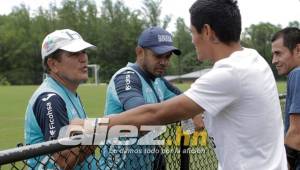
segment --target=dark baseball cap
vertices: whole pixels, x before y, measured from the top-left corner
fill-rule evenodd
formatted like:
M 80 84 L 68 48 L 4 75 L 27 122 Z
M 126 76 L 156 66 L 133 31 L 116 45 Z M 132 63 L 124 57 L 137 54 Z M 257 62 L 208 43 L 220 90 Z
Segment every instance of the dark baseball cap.
M 175 47 L 173 45 L 172 35 L 170 33 L 163 29 L 159 27 L 151 27 L 143 31 L 139 37 L 138 41 L 138 45 L 143 48 L 147 48 L 154 52 L 156 54 L 160 55 L 168 52 L 172 52 L 177 55 L 181 55 L 181 51 Z

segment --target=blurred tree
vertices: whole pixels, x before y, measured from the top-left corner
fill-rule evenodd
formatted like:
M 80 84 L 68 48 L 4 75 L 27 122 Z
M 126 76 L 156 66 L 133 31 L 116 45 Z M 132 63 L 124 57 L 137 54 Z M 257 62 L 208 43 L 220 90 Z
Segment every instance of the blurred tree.
M 289 24 L 289 27 L 295 27 L 300 29 L 300 22 L 298 21 L 293 21 L 289 22 L 288 26 Z
M 144 15 L 144 19 L 146 22 L 146 26 L 149 27 L 154 26 L 158 26 L 163 28 L 166 29 L 172 18 L 171 15 L 168 15 L 164 16 L 163 20 L 160 19 L 161 15 L 162 8 L 161 7 L 162 0 L 144 0 L 143 3 L 142 12 Z
M 198 61 L 196 55 L 194 46 L 192 43 L 192 39 L 191 34 L 188 27 L 186 25 L 183 18 L 178 18 L 176 24 L 176 30 L 174 34 L 174 45 L 179 48 L 182 52 L 183 53 L 179 56 L 175 56 L 171 58 L 171 64 L 172 64 L 169 70 L 168 69 L 168 74 L 174 74 L 179 75 L 187 73 L 205 68 L 209 67 L 212 65 L 208 62 L 202 63 Z
M 36 62 L 39 58 L 35 55 L 33 55 L 35 51 L 35 32 L 32 32 L 31 27 L 32 23 L 30 19 L 29 12 L 24 4 L 19 7 L 15 7 L 12 12 L 12 13 L 7 16 L 5 23 L 1 24 L 0 33 L 1 31 L 1 41 L 3 44 L 3 48 L 1 60 L 2 75 L 5 76 L 5 79 L 12 84 L 27 84 L 35 82 L 36 76 L 35 70 L 37 69 Z
M 107 81 L 109 80 L 115 71 L 126 65 L 128 61 L 135 62 L 135 49 L 137 42 L 137 38 L 143 28 L 145 22 L 138 18 L 139 13 L 130 11 L 121 1 L 117 1 L 114 5 L 111 0 L 104 0 L 103 3 L 101 17 L 99 20 L 99 28 L 97 37 L 98 39 L 97 44 L 97 57 L 96 62 L 100 64 L 100 75 L 102 75 L 102 80 Z
M 135 62 L 135 48 L 137 44 L 137 39 L 142 30 L 151 26 L 159 26 L 166 29 L 171 20 L 171 16 L 167 15 L 161 19 L 161 6 L 162 0 L 144 0 L 142 10 L 131 10 L 123 4 L 122 0 L 103 0 L 99 9 L 94 0 L 85 1 L 81 0 L 63 0 L 61 6 L 57 7 L 54 3 L 50 4 L 47 10 L 40 8 L 34 14 L 23 4 L 14 8 L 10 14 L 6 15 L 0 15 L 0 84 L 39 84 L 42 79 L 42 70 L 40 50 L 43 38 L 49 33 L 57 29 L 69 28 L 79 32 L 87 41 L 97 46 L 97 50 L 91 50 L 89 54 L 89 59 L 90 63 L 99 64 L 101 80 L 107 82 L 115 71 L 124 66 L 128 61 Z M 172 57 L 171 61 L 172 65 L 167 74 L 182 74 L 211 66 L 210 62 L 199 63 L 196 58 L 195 50 L 191 42 L 191 36 L 188 28 L 181 17 L 176 21 L 176 29 L 174 32 L 174 44 L 183 51 L 180 57 Z M 252 25 L 243 32 L 242 37 L 242 44 L 246 47 L 255 48 L 271 65 L 271 54 L 270 39 L 274 32 L 280 29 L 280 26 L 275 26 L 269 23 L 261 23 L 256 25 Z M 291 21 L 288 26 L 300 27 L 299 21 Z

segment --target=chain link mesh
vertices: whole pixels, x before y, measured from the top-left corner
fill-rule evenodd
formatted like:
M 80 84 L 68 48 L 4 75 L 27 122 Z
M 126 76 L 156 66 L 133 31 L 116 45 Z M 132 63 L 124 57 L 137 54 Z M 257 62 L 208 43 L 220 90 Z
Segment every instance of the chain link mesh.
M 0 169 L 79 169 L 99 169 L 103 170 L 110 169 L 128 169 L 132 170 L 137 169 L 149 169 L 165 170 L 163 169 L 174 170 L 188 169 L 195 170 L 193 169 L 213 170 L 217 169 L 217 162 L 215 154 L 213 150 L 214 146 L 212 139 L 208 137 L 206 131 L 199 132 L 193 137 L 196 134 L 189 135 L 182 132 L 179 123 L 168 124 L 166 131 L 159 138 L 159 140 L 163 140 L 165 144 L 160 146 L 155 145 L 149 146 L 130 145 L 126 146 L 110 145 L 88 146 L 77 146 L 74 148 L 54 153 L 47 153 L 49 154 L 39 156 L 35 155 L 30 159 L 13 162 L 4 165 L 0 165 Z M 70 167 L 68 164 L 71 157 L 75 157 L 76 167 Z M 91 155 L 84 157 L 87 152 L 93 153 Z M 26 155 L 26 152 L 32 152 L 29 150 L 25 150 L 23 154 Z M 47 146 L 43 146 L 43 149 L 47 150 Z
M 13 169 L 13 170 L 26 169 L 99 169 L 103 170 L 110 169 L 128 169 L 132 170 L 136 169 L 175 170 L 217 170 L 217 160 L 213 149 L 215 146 L 213 142 L 213 138 L 208 136 L 205 130 L 190 135 L 183 133 L 178 123 L 168 124 L 166 131 L 159 138 L 160 140 L 164 140 L 165 145 L 157 146 L 140 146 L 136 145 L 120 146 L 110 146 L 106 145 L 92 146 L 74 146 L 74 148 L 58 152 L 54 149 L 56 153 L 48 153 L 45 155 L 34 155 L 32 150 L 26 148 L 26 147 L 20 146 L 20 150 L 21 154 L 24 155 L 24 159 L 19 159 L 19 161 L 14 161 L 2 163 L 2 159 L 11 153 L 7 150 L 0 152 L 0 170 Z M 280 100 L 283 114 L 284 113 L 285 101 L 285 94 L 280 94 Z M 76 168 L 68 166 L 71 157 L 75 157 Z M 42 145 L 40 150 L 45 150 L 41 153 L 46 153 L 50 146 Z M 110 152 L 109 147 L 114 147 L 113 152 Z M 84 157 L 87 153 L 91 153 L 91 155 Z M 19 148 L 15 148 L 12 150 L 18 150 Z M 17 157 L 21 157 L 19 152 Z M 71 147 L 63 147 L 65 149 Z M 25 155 L 33 155 L 29 157 Z M 10 155 L 11 158 L 14 155 Z

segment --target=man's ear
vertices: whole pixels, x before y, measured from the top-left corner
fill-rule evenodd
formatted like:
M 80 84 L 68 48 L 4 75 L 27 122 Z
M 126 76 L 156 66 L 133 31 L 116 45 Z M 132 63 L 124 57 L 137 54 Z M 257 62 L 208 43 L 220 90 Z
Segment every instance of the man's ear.
M 204 34 L 207 38 L 209 40 L 213 43 L 219 43 L 219 41 L 216 35 L 214 30 L 212 29 L 210 25 L 206 24 L 204 24 L 203 28 L 203 32 Z
M 300 43 L 298 43 L 295 48 L 294 52 L 298 59 L 300 59 Z
M 52 72 L 56 73 L 58 71 L 57 68 L 57 60 L 56 60 L 52 58 L 48 58 L 47 63 L 48 66 Z
M 209 39 L 209 38 L 211 34 L 211 29 L 210 25 L 206 24 L 205 23 L 202 29 L 202 34 L 204 38 L 205 39 Z
M 137 59 L 143 56 L 144 56 L 144 49 L 142 47 L 138 46 L 137 46 L 135 50 Z

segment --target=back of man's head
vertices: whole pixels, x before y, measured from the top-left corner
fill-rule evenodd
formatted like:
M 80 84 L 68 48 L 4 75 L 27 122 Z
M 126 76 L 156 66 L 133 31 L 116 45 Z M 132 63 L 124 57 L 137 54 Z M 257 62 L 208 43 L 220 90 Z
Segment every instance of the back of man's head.
M 199 34 L 201 32 L 204 25 L 207 24 L 211 27 L 220 41 L 226 44 L 233 42 L 237 42 L 240 40 L 241 28 L 241 17 L 239 9 L 237 5 L 237 0 L 198 0 L 190 7 L 191 23 L 196 29 Z
M 283 45 L 288 48 L 290 52 L 293 52 L 294 48 L 298 45 L 296 44 L 300 44 L 300 29 L 295 27 L 287 27 L 283 29 L 274 34 L 271 40 L 273 42 L 280 38 L 283 38 Z

